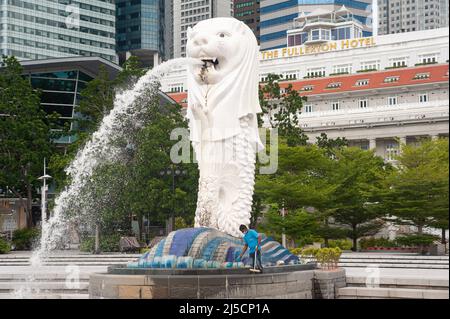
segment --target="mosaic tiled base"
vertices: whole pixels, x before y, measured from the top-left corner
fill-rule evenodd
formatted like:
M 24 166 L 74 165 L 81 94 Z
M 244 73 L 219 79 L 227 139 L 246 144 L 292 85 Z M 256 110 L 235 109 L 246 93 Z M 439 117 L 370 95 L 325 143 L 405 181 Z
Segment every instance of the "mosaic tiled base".
M 128 264 L 127 268 L 177 268 L 181 269 L 234 268 L 245 268 L 249 263 L 250 259 L 247 251 L 240 262 L 236 260 L 241 253 L 244 245 L 243 239 L 233 237 L 215 229 L 207 228 L 188 228 L 172 232 L 149 251 L 142 256 L 139 260 Z M 262 248 L 262 262 L 263 266 L 271 266 L 275 265 L 281 261 L 285 264 L 295 264 L 299 263 L 299 258 L 291 253 L 285 248 L 271 238 L 263 235 L 261 244 Z

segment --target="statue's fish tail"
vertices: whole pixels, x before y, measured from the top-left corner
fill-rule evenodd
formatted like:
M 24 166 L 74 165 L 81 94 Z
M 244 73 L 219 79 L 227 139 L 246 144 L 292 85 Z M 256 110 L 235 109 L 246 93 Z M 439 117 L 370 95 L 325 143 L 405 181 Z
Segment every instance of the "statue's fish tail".
M 251 115 L 240 119 L 241 125 L 241 131 L 236 137 L 234 141 L 234 148 L 236 151 L 236 161 L 238 165 L 240 182 L 238 193 L 238 197 L 233 203 L 231 212 L 219 212 L 218 217 L 218 221 L 219 229 L 227 233 L 240 238 L 239 226 L 242 224 L 249 226 L 250 222 L 253 197 L 255 178 L 255 168 L 256 156 L 254 150 L 254 141 L 251 140 L 252 134 L 250 125 Z

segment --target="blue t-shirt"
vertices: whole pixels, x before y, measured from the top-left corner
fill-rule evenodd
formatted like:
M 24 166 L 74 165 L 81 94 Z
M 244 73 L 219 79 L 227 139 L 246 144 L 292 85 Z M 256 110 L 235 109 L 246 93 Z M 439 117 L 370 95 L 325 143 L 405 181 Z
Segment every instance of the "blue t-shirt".
M 244 240 L 247 245 L 249 249 L 250 254 L 253 254 L 255 251 L 255 249 L 258 245 L 258 238 L 259 234 L 254 230 L 251 229 L 247 231 L 247 232 L 244 236 Z

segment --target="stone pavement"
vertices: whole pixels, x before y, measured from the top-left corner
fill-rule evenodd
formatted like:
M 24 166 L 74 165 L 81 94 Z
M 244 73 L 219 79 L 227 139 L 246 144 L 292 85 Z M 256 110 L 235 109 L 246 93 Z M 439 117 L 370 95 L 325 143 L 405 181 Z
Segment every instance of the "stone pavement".
M 105 273 L 109 264 L 123 264 L 136 258 L 140 255 L 110 254 L 95 255 L 71 251 L 63 251 L 54 253 L 46 266 L 35 268 L 30 267 L 28 260 L 31 252 L 15 252 L 5 255 L 0 255 L 0 299 L 7 298 L 88 298 L 89 275 L 96 273 Z M 385 253 L 345 253 L 344 258 L 350 266 L 342 266 L 346 269 L 347 283 L 356 285 L 354 290 L 358 293 L 365 293 L 366 287 L 356 287 L 358 283 L 364 283 L 368 277 L 378 276 L 382 282 L 398 288 L 399 284 L 422 286 L 428 285 L 435 290 L 448 287 L 449 276 L 448 267 L 448 256 L 439 257 Z M 393 292 L 385 292 L 387 288 L 371 289 L 370 294 L 377 293 L 384 296 Z M 416 291 L 403 290 L 394 290 L 403 296 L 420 294 Z M 417 264 L 425 267 L 429 263 L 440 268 L 417 268 Z M 26 294 L 31 290 L 35 288 L 40 291 L 37 295 Z M 393 264 L 395 268 L 385 267 Z M 33 281 L 29 280 L 33 274 Z M 435 292 L 442 294 L 442 290 Z M 430 289 L 429 294 L 434 294 Z M 392 259 L 396 260 L 394 265 Z M 354 262 L 350 262 L 352 258 Z

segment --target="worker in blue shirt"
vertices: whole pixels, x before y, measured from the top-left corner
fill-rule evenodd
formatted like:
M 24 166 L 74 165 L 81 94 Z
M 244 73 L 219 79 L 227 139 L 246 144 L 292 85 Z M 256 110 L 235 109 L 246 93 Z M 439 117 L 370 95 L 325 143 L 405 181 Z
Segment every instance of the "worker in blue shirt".
M 239 261 L 249 247 L 249 255 L 252 261 L 253 269 L 249 270 L 256 272 L 262 272 L 263 269 L 261 259 L 261 235 L 256 232 L 255 230 L 251 229 L 249 230 L 246 225 L 241 225 L 239 228 L 244 235 L 243 240 L 244 238 L 245 244 L 243 250 L 239 257 Z

